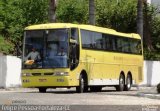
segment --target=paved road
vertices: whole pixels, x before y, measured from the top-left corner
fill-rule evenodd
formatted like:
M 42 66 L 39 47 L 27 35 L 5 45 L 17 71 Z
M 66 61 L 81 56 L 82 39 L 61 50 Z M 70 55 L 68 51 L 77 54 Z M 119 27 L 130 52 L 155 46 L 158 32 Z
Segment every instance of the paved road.
M 156 93 L 156 89 L 154 88 L 140 88 L 138 91 L 136 88 L 132 88 L 132 90 L 130 91 L 118 92 L 113 88 L 107 87 L 105 88 L 104 88 L 102 92 L 91 92 L 80 94 L 76 93 L 74 88 L 70 89 L 49 89 L 48 88 L 47 93 L 39 93 L 37 89 L 24 89 L 22 88 L 18 89 L 0 90 L 0 104 L 21 105 L 65 105 L 69 106 L 69 109 L 74 111 L 76 109 L 76 111 L 81 111 L 82 109 L 88 111 L 92 111 L 97 110 L 102 111 L 108 109 L 112 109 L 112 111 L 115 107 L 115 111 L 120 111 L 126 109 L 126 111 L 138 110 L 142 111 L 142 109 L 144 109 L 143 111 L 146 111 L 146 108 L 148 108 L 148 105 L 152 107 L 152 106 L 156 106 L 153 108 L 157 108 L 160 104 L 160 100 L 159 96 L 155 97 L 145 96 L 147 94 L 157 95 Z M 126 105 L 122 107 L 121 105 Z M 114 105 L 116 106 L 111 106 Z

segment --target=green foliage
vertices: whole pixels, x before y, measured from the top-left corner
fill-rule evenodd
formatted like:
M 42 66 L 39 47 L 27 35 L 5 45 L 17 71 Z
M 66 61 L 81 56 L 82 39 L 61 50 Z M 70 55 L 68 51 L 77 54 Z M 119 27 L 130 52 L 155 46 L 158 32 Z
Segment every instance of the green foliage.
M 24 19 L 23 25 L 27 26 L 30 25 L 37 24 L 41 23 L 48 22 L 48 4 L 49 6 L 48 0 L 19 0 L 19 8 L 23 11 L 22 16 Z
M 118 5 L 116 0 L 96 0 L 95 4 L 96 6 L 96 25 L 104 27 L 112 28 L 118 30 L 116 31 L 129 32 L 136 32 L 136 12 L 137 2 L 134 0 L 122 0 Z M 58 22 L 80 23 L 87 24 L 88 22 L 89 15 L 88 12 L 89 7 L 88 9 L 89 4 L 88 0 L 58 0 L 58 6 L 56 11 L 57 21 Z
M 0 51 L 6 53 L 6 54 L 10 54 L 17 55 L 17 50 L 19 51 L 23 49 L 19 48 L 22 46 L 23 31 L 26 26 L 35 24 L 44 23 L 48 22 L 48 14 L 49 0 L 0 0 Z M 137 0 L 122 0 L 118 3 L 117 4 L 117 0 L 95 0 L 96 10 L 96 25 L 99 26 L 110 28 L 112 28 L 118 31 L 125 32 L 134 32 L 136 33 L 137 4 Z M 88 20 L 89 16 L 88 12 L 89 6 L 89 0 L 57 0 L 58 4 L 57 5 L 56 14 L 57 22 L 64 22 L 75 23 L 88 24 Z M 154 60 L 159 60 L 160 58 L 160 18 L 155 16 L 156 12 L 156 11 L 152 6 L 148 6 L 146 10 L 143 12 L 147 11 L 148 15 L 149 24 L 151 31 L 150 29 L 152 39 L 152 43 L 154 50 L 152 51 L 148 50 L 146 45 L 144 42 L 144 51 L 145 59 Z
M 118 31 L 128 33 L 136 33 L 137 23 L 136 25 L 137 11 L 137 0 L 122 0 L 118 3 L 117 4 L 117 0 L 95 0 L 96 10 L 96 25 L 99 26 L 110 28 L 112 28 Z M 88 0 L 78 0 L 80 1 L 72 0 L 59 0 L 58 2 L 58 6 L 56 11 L 57 17 L 57 21 L 60 22 L 82 23 L 88 23 Z M 154 50 L 149 50 L 147 45 L 144 41 L 144 58 L 148 60 L 159 60 L 160 58 L 160 51 L 159 53 L 160 47 L 160 21 L 156 16 L 156 11 L 154 7 L 146 5 L 144 9 L 144 15 L 147 14 L 147 16 L 145 16 L 148 21 L 150 28 L 152 43 Z M 144 29 L 146 29 L 146 24 L 144 21 Z M 144 37 L 146 37 L 145 33 L 146 34 L 149 34 L 144 31 Z
M 97 25 L 105 27 L 109 27 L 118 30 L 116 31 L 127 32 L 136 32 L 136 13 L 137 1 L 133 0 L 122 0 L 118 4 L 116 0 L 96 0 L 96 13 Z
M 7 53 L 11 53 L 14 55 L 16 55 L 18 49 L 20 52 L 21 48 L 17 49 L 17 47 L 21 47 L 24 27 L 28 26 L 28 25 L 40 23 L 47 22 L 48 10 L 47 12 L 48 6 L 48 1 L 44 0 L 1 0 L 0 3 L 0 35 L 3 36 L 4 39 L 12 42 L 12 47 L 8 46 L 10 47 L 6 46 L 6 51 Z M 3 48 L 3 44 L 0 44 L 0 49 L 3 49 L 3 52 L 5 52 L 5 48 Z M 14 51 L 11 50 L 15 49 L 14 50 Z M 9 50 L 7 49 L 10 48 Z M 12 53 L 13 52 L 15 53 Z
M 152 24 L 152 40 L 154 45 L 154 49 L 158 51 L 160 50 L 160 18 L 155 18 Z
M 57 22 L 76 23 L 87 23 L 88 21 L 88 0 L 58 0 L 58 6 L 56 11 L 57 21 Z
M 149 22 L 149 26 L 147 26 L 151 28 L 150 29 L 149 31 L 151 32 L 151 38 L 153 49 L 154 50 L 149 50 L 146 45 L 146 43 L 144 43 L 144 56 L 146 60 L 160 60 L 160 50 L 159 52 L 160 48 L 160 17 L 156 15 L 157 13 L 157 9 L 152 6 L 148 7 L 150 6 L 147 7 L 148 18 L 147 18 Z
M 11 42 L 6 42 L 8 41 L 4 40 L 4 37 L 0 36 L 0 52 L 5 53 L 3 54 L 8 54 L 13 51 L 13 46 Z

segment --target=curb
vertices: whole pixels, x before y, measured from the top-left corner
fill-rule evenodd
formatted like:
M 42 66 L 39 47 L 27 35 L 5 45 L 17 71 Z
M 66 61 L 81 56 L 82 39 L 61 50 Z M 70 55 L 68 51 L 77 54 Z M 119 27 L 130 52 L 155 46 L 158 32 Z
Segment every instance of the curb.
M 146 97 L 152 99 L 160 99 L 160 94 L 156 93 L 138 93 L 138 96 L 141 97 Z

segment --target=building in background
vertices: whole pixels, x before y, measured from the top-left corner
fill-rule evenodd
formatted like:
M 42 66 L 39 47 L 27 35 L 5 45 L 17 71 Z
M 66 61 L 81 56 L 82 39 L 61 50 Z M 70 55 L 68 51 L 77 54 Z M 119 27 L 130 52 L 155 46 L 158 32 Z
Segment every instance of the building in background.
M 159 14 L 160 12 L 160 0 L 147 0 L 149 4 L 151 4 L 155 6 L 156 7 L 157 7 Z
M 160 0 L 147 0 L 147 2 L 157 8 L 157 17 L 160 17 Z
M 148 0 L 148 3 L 155 5 L 160 5 L 160 0 Z

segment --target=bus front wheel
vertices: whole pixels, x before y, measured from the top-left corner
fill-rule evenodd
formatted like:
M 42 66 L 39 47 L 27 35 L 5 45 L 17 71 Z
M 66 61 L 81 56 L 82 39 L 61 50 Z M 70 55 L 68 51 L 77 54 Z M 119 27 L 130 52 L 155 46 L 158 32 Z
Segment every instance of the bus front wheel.
M 79 81 L 79 86 L 76 87 L 76 91 L 79 93 L 83 93 L 83 92 L 87 91 L 88 88 L 85 80 L 83 76 L 81 75 L 80 74 Z

